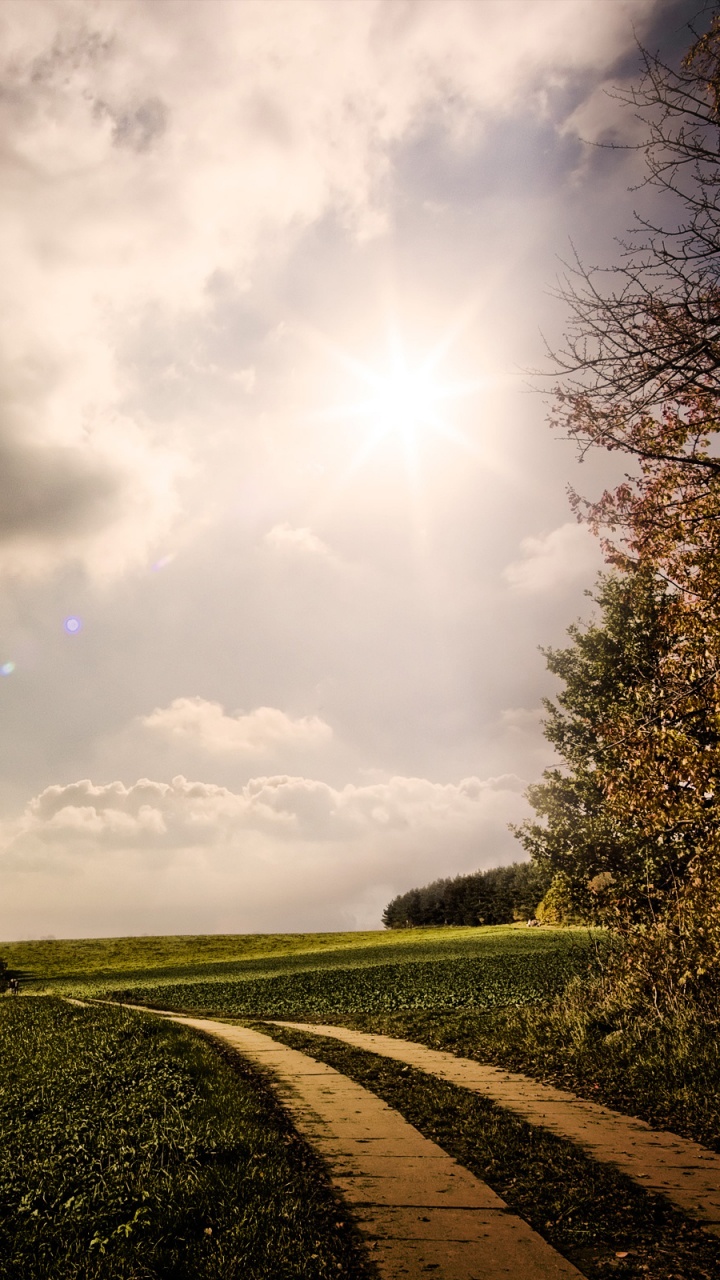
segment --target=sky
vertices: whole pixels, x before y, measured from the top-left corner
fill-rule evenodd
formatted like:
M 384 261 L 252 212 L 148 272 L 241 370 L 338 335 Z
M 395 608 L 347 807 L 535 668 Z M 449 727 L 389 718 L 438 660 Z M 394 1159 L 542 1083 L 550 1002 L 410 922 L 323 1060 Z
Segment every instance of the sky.
M 676 63 L 691 41 L 687 25 L 709 6 L 663 0 L 37 0 L 5 0 L 0 9 L 0 225 L 4 250 L 0 292 L 0 938 L 378 928 L 388 900 L 419 884 L 524 858 L 508 826 L 530 815 L 524 791 L 554 759 L 542 732 L 542 699 L 557 692 L 538 647 L 563 644 L 568 625 L 587 614 L 601 555 L 568 506 L 568 484 L 591 497 L 620 474 L 605 456 L 584 461 L 549 428 L 549 347 L 559 344 L 567 314 L 555 291 L 572 256 L 611 266 L 634 212 L 653 208 L 635 152 L 596 145 L 638 138 L 638 123 L 608 92 L 638 77 L 638 43 Z

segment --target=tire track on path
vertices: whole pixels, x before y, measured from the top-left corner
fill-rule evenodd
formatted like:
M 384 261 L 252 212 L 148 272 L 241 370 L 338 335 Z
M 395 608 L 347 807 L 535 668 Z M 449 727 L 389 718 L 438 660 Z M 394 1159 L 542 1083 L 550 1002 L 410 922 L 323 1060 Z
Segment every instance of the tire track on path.
M 354 1047 L 396 1060 L 443 1080 L 482 1094 L 529 1122 L 575 1142 L 591 1157 L 612 1165 L 650 1191 L 658 1193 L 698 1221 L 707 1230 L 720 1237 L 720 1155 L 695 1142 L 666 1131 L 653 1130 L 645 1121 L 631 1117 L 523 1075 L 390 1036 L 362 1032 L 335 1026 L 268 1020 L 269 1024 L 336 1039 Z
M 271 1075 L 276 1090 L 298 1130 L 326 1160 L 334 1184 L 366 1238 L 382 1280 L 425 1280 L 433 1274 L 440 1280 L 505 1280 L 512 1275 L 541 1280 L 584 1280 L 581 1274 L 489 1188 L 376 1096 L 333 1069 L 254 1030 L 237 1025 L 163 1012 L 166 1017 L 222 1040 Z

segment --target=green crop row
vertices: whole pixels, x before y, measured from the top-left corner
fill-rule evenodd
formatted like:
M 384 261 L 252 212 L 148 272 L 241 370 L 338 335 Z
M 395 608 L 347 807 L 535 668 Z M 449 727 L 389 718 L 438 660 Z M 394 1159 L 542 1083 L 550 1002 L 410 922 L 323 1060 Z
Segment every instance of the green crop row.
M 226 980 L 311 969 L 344 968 L 359 965 L 396 964 L 455 958 L 486 957 L 496 954 L 521 956 L 586 948 L 591 935 L 587 930 L 571 929 L 524 930 L 505 925 L 483 928 L 435 928 L 342 935 L 262 935 L 223 939 L 150 939 L 55 941 L 9 944 L 5 948 L 11 969 L 20 975 L 24 988 L 80 995 L 115 986 L 129 987 L 139 983 Z
M 470 957 L 314 970 L 232 981 L 165 983 L 145 983 L 109 993 L 116 999 L 174 1009 L 232 1017 L 293 1017 L 304 1016 L 336 1020 L 345 1013 L 384 1013 L 417 1009 L 454 1010 L 491 1008 L 545 1000 L 562 989 L 570 977 L 588 964 L 588 949 L 577 947 L 523 954 L 492 954 L 482 958 Z
M 168 1280 L 267 1280 L 369 1275 L 360 1247 L 327 1185 L 319 1164 L 294 1133 L 256 1073 L 191 1032 L 153 1017 L 110 1007 L 75 1007 L 52 997 L 0 1001 L 0 1204 L 0 1277 L 4 1280 Z

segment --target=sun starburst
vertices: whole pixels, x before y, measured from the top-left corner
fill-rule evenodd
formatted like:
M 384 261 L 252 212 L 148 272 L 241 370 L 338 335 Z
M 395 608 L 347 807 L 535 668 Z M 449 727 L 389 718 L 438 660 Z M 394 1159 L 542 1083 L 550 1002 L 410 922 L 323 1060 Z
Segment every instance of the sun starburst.
M 432 438 L 442 438 L 472 450 L 472 442 L 455 425 L 448 410 L 448 403 L 476 392 L 481 384 L 479 380 L 458 382 L 443 375 L 442 368 L 451 339 L 448 335 L 422 359 L 411 355 L 395 331 L 391 331 L 385 355 L 375 363 L 362 361 L 337 348 L 332 348 L 333 356 L 351 376 L 357 388 L 357 394 L 325 411 L 323 416 L 357 425 L 354 467 L 358 466 L 377 450 L 401 447 L 409 467 L 415 472 L 421 447 Z

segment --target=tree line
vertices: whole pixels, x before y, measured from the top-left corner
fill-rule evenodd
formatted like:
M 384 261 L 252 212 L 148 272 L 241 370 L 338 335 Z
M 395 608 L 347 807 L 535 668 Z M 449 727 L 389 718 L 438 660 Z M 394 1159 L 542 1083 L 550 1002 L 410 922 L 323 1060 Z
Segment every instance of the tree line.
M 384 926 L 392 929 L 430 925 L 496 925 L 534 917 L 537 905 L 550 883 L 550 875 L 533 862 L 519 862 L 508 866 L 437 880 L 425 887 L 412 889 L 394 898 L 385 909 L 382 917 Z

